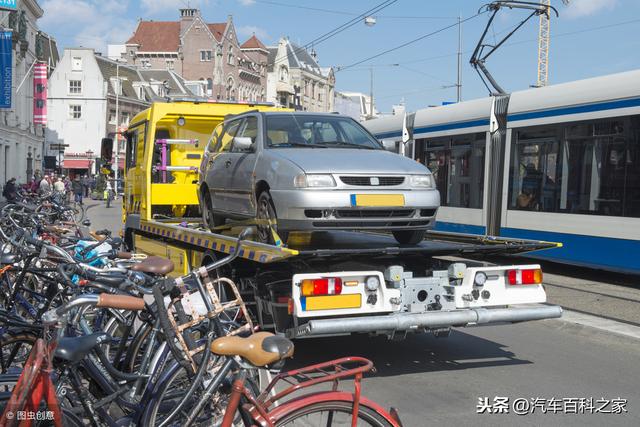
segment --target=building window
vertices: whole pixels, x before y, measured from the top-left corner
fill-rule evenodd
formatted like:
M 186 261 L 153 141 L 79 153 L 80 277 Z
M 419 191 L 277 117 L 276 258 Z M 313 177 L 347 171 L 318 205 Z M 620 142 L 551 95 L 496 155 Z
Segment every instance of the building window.
M 74 94 L 78 95 L 82 93 L 82 85 L 80 80 L 70 80 L 69 83 L 69 94 Z
M 74 119 L 80 119 L 82 116 L 82 112 L 81 105 L 70 105 L 69 108 L 69 118 Z
M 470 134 L 447 137 L 423 139 L 416 140 L 417 156 L 432 172 L 437 187 L 441 195 L 441 206 L 481 209 L 483 205 L 484 183 L 484 172 L 486 137 L 485 133 Z
M 166 69 L 170 70 L 174 70 L 175 66 L 175 60 L 171 59 L 167 60 L 166 61 Z
M 203 62 L 207 62 L 212 60 L 212 51 L 210 50 L 200 50 L 200 61 Z
M 628 217 L 640 218 L 640 115 L 608 119 L 524 128 L 513 130 L 510 168 L 509 209 L 542 211 L 546 212 Z
M 208 78 L 207 81 L 207 95 L 211 96 L 213 92 L 213 80 L 210 78 Z
M 110 110 L 109 115 L 109 124 L 116 124 L 116 111 L 114 110 Z
M 151 66 L 150 60 L 148 59 L 141 59 L 141 67 L 144 68 L 150 68 Z
M 125 126 L 129 124 L 130 119 L 130 115 L 129 112 L 123 112 L 121 118 L 121 126 Z
M 73 57 L 72 60 L 72 71 L 82 71 L 82 58 L 80 57 Z
M 282 81 L 287 81 L 288 79 L 288 70 L 286 66 L 282 66 L 280 67 L 279 80 Z

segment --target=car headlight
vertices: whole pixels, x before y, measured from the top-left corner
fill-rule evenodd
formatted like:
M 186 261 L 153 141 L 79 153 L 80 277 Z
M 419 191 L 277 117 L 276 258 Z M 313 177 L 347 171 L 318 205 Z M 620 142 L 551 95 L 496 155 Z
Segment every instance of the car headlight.
M 432 175 L 410 175 L 410 183 L 411 187 L 422 188 L 435 188 L 434 181 Z
M 312 188 L 331 187 L 335 187 L 336 184 L 332 176 L 327 174 L 302 174 L 295 177 L 294 182 L 294 186 L 297 188 Z

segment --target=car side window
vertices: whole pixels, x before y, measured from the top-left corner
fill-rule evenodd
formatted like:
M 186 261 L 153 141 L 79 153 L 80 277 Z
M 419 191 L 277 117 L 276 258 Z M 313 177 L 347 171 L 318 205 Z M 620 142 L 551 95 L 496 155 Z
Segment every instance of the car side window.
M 223 125 L 222 123 L 218 125 L 217 125 L 212 134 L 206 147 L 206 151 L 209 152 L 215 152 L 216 148 L 217 148 L 217 144 L 223 129 Z
M 242 150 L 236 147 L 231 147 L 231 152 L 251 152 L 255 151 L 255 145 L 258 132 L 258 124 L 257 117 L 251 116 L 244 120 L 237 133 L 235 136 L 240 137 L 251 138 L 252 143 L 254 144 L 252 149 L 248 150 Z
M 216 147 L 216 151 L 221 152 L 229 152 L 231 148 L 233 137 L 235 136 L 242 121 L 243 120 L 238 119 L 225 124 L 223 132 Z

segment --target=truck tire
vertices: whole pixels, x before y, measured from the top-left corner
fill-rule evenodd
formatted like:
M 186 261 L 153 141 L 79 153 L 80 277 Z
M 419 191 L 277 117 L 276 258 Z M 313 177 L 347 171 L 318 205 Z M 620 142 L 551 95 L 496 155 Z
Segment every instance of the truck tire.
M 258 197 L 257 210 L 257 219 L 262 220 L 268 220 L 274 222 L 273 228 L 279 236 L 282 244 L 286 243 L 288 236 L 288 232 L 284 232 L 278 229 L 277 224 L 277 215 L 272 198 L 268 190 L 264 190 Z M 274 237 L 269 227 L 264 225 L 263 226 L 257 225 L 257 236 L 259 241 L 263 243 L 275 244 Z
M 419 243 L 424 239 L 427 230 L 397 230 L 392 232 L 394 237 L 398 243 L 402 244 L 415 245 Z

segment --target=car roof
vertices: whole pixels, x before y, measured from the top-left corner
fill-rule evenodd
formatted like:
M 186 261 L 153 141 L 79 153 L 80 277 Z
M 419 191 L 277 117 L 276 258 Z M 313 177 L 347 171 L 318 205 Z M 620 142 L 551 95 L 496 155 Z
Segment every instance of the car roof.
M 316 112 L 302 111 L 265 111 L 251 110 L 235 115 L 230 115 L 225 118 L 227 119 L 244 117 L 246 115 L 259 114 L 265 116 L 278 116 L 293 115 L 321 117 L 341 117 L 350 118 L 350 116 L 343 115 L 338 113 Z

